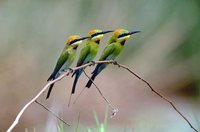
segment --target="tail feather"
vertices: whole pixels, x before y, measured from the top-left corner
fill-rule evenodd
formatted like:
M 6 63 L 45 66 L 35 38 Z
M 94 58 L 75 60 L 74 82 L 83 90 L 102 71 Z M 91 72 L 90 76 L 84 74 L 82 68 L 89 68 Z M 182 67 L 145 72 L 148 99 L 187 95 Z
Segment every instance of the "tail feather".
M 96 77 L 106 66 L 106 64 L 98 64 L 95 69 L 92 73 L 93 74 L 89 81 L 87 83 L 85 87 L 90 88 L 92 84 L 92 83 Z
M 54 85 L 54 83 L 50 85 L 46 98 L 47 100 L 50 96 L 51 92 Z M 54 72 L 50 75 L 50 76 L 47 81 L 50 81 L 55 79 L 56 78 L 56 74 L 58 73 Z
M 87 83 L 85 87 L 90 88 L 92 84 L 92 83 L 98 74 L 97 72 L 93 72 L 93 74 L 89 81 Z
M 55 77 L 57 73 L 58 72 L 53 72 L 50 76 L 47 81 L 49 81 L 55 79 Z
M 78 70 L 75 72 L 74 73 L 72 76 L 76 75 L 75 76 L 75 78 L 72 89 L 71 94 L 74 94 L 75 92 L 76 85 L 78 81 L 80 75 L 80 71 Z
M 54 83 L 50 85 L 46 98 L 47 100 L 50 96 L 51 92 L 54 85 Z

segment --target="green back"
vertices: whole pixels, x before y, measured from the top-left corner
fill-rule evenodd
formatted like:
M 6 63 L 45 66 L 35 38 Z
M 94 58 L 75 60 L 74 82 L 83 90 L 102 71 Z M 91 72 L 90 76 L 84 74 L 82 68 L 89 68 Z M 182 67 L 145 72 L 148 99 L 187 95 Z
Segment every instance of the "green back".
M 113 59 L 114 60 L 119 54 L 122 50 L 123 49 L 123 45 L 118 42 L 112 42 L 114 43 L 107 44 L 107 45 L 104 49 L 102 54 L 99 60 L 108 60 Z
M 99 48 L 99 44 L 98 44 L 90 39 L 88 39 L 83 46 L 81 50 L 77 65 L 78 66 L 85 64 L 93 60 L 97 53 Z
M 56 77 L 59 76 L 62 71 L 65 70 L 70 67 L 76 56 L 76 49 L 74 49 L 70 46 L 65 50 L 63 50 L 57 62 L 56 66 L 54 70 L 54 72 L 56 75 Z

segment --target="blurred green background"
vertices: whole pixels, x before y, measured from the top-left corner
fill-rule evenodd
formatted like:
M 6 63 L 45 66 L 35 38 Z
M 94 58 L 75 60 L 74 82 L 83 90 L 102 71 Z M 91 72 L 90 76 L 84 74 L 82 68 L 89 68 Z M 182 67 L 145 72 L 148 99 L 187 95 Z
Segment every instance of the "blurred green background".
M 19 111 L 32 97 L 38 93 L 45 84 L 48 77 L 53 69 L 57 59 L 69 35 L 78 34 L 76 35 L 85 36 L 89 30 L 96 28 L 107 30 L 119 28 L 127 29 L 131 31 L 136 30 L 141 30 L 141 33 L 131 37 L 127 42 L 123 51 L 117 61 L 128 66 L 145 79 L 157 90 L 171 99 L 196 127 L 200 130 L 200 102 L 199 98 L 200 92 L 200 13 L 200 0 L 178 0 L 174 1 L 160 0 L 95 0 L 65 0 L 55 1 L 51 0 L 47 1 L 35 0 L 0 0 L 0 7 L 0 86 L 1 90 L 0 95 L 0 131 L 5 131 L 13 121 Z M 119 112 L 115 118 L 108 120 L 109 127 L 109 131 L 121 132 L 126 128 L 133 128 L 138 132 L 145 132 L 149 131 L 158 132 L 188 132 L 192 131 L 186 122 L 165 102 L 150 91 L 148 87 L 125 71 L 113 66 L 109 66 L 95 81 L 105 95 L 115 106 L 119 108 Z M 73 126 L 65 128 L 71 132 L 76 125 L 79 111 L 81 115 L 80 120 L 82 126 L 92 126 L 95 124 L 92 113 L 94 108 L 102 121 L 105 113 L 106 105 L 94 87 L 84 93 L 79 101 L 74 105 L 69 108 L 67 106 L 73 79 L 68 77 L 56 84 L 50 100 L 45 100 L 45 94 L 39 100 L 48 107 L 53 110 Z M 26 128 L 30 130 L 54 132 L 57 127 L 57 122 L 55 118 L 39 106 L 34 103 L 25 113 L 21 119 L 19 124 L 13 131 L 24 131 Z M 82 76 L 77 88 L 79 92 L 86 82 L 87 78 Z M 101 42 L 101 49 L 96 59 L 97 59 L 110 35 L 106 35 Z M 88 73 L 92 72 L 92 67 L 87 69 Z

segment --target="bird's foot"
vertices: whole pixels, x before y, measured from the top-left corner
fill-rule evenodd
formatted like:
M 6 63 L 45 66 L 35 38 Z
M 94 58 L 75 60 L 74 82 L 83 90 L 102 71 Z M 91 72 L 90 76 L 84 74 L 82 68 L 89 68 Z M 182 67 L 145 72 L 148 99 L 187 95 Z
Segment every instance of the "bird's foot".
M 94 66 L 95 65 L 95 61 L 90 61 L 90 66 Z
M 113 60 L 111 60 L 111 63 L 115 65 L 118 65 L 117 61 Z
M 66 69 L 69 70 L 69 73 L 73 73 L 75 71 L 71 68 Z

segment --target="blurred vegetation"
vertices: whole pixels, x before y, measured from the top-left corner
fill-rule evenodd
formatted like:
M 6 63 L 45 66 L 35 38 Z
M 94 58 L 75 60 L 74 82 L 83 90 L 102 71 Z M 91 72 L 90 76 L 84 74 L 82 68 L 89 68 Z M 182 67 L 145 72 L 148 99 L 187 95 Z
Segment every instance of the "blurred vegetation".
M 102 123 L 100 122 L 97 115 L 95 111 L 93 111 L 93 113 L 95 120 L 95 128 L 86 127 L 85 129 L 83 128 L 80 128 L 80 121 L 79 123 L 80 117 L 80 113 L 79 115 L 76 128 L 75 127 L 75 132 L 79 132 L 84 130 L 82 129 L 84 129 L 85 132 L 105 132 L 107 131 L 107 127 L 108 123 L 107 125 L 108 115 L 108 108 L 107 111 L 105 113 L 104 122 Z M 61 122 L 59 122 L 58 126 L 58 130 L 56 131 L 60 132 L 64 132 L 68 130 L 69 129 L 65 128 L 63 123 Z
M 2 120 L 6 118 L 7 121 L 0 122 L 0 130 L 5 130 L 8 126 L 24 103 L 40 90 L 53 68 L 62 48 L 64 46 L 67 36 L 74 34 L 85 36 L 90 29 L 99 28 L 105 30 L 109 29 L 124 28 L 130 30 L 141 30 L 141 33 L 130 38 L 126 44 L 123 53 L 119 56 L 118 61 L 131 67 L 138 73 L 149 80 L 158 89 L 162 89 L 167 95 L 172 97 L 177 102 L 182 99 L 190 100 L 186 103 L 181 102 L 181 108 L 187 111 L 195 112 L 199 111 L 200 81 L 200 24 L 200 0 L 178 0 L 174 1 L 160 0 L 103 0 L 99 1 L 89 0 L 65 0 L 55 1 L 51 0 L 47 1 L 35 0 L 0 0 L 0 57 L 1 61 L 0 66 L 0 85 L 1 89 L 0 98 L 0 105 L 2 106 L 0 118 Z M 15 129 L 20 130 L 28 124 L 32 126 L 37 123 L 38 118 L 33 121 L 31 115 L 26 115 L 23 120 L 22 125 Z M 120 89 L 115 89 L 116 95 L 121 95 L 113 99 L 118 100 L 117 104 L 123 104 L 124 107 L 128 105 L 119 101 L 125 92 Z M 117 71 L 112 66 L 104 74 L 108 76 L 104 81 L 113 78 L 117 73 L 108 71 Z M 98 55 L 99 56 L 109 36 L 108 34 L 102 41 L 101 48 Z M 130 85 L 127 83 L 129 78 L 128 77 L 122 81 L 127 84 L 126 89 L 132 86 L 139 87 L 139 84 Z M 173 132 L 174 128 L 162 126 Z M 34 110 L 33 115 L 38 114 L 38 110 Z M 126 93 L 126 94 L 134 92 L 134 90 Z M 145 112 L 145 109 L 137 111 Z M 134 113 L 132 118 L 135 118 Z M 182 127 L 187 128 L 187 125 Z M 126 118 L 131 116 L 124 116 Z M 159 131 L 161 128 L 155 130 Z

